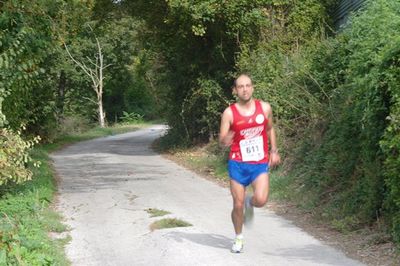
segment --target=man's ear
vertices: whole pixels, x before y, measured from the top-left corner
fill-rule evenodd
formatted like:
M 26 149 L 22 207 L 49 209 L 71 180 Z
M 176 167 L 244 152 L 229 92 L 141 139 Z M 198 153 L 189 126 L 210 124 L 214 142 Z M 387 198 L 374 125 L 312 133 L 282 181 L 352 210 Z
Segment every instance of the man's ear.
M 237 95 L 237 92 L 234 86 L 232 88 L 232 95 Z

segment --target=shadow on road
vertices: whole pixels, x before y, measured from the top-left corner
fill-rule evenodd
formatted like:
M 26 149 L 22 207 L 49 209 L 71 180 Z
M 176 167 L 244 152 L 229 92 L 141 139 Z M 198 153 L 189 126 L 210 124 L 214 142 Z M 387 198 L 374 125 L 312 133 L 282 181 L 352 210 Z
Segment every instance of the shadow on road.
M 232 239 L 230 239 L 224 236 L 215 234 L 190 233 L 182 232 L 171 232 L 166 235 L 166 236 L 175 240 L 178 242 L 183 242 L 183 240 L 188 240 L 195 243 L 207 246 L 224 249 L 230 249 L 232 241 Z

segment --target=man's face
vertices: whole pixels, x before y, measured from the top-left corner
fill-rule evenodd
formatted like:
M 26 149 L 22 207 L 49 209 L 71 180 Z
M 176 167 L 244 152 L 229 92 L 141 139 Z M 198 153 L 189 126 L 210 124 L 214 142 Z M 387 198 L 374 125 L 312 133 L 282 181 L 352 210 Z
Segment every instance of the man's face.
M 238 95 L 239 100 L 243 102 L 247 102 L 251 100 L 253 92 L 253 87 L 252 82 L 250 78 L 246 76 L 240 76 L 236 81 L 236 85 L 234 88 L 234 93 Z

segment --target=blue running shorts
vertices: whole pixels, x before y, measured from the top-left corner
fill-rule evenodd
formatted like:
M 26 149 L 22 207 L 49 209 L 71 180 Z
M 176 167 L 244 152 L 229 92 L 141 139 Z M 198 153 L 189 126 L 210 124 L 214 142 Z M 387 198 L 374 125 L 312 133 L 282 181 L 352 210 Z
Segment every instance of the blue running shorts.
M 232 160 L 228 160 L 228 170 L 230 178 L 238 182 L 244 186 L 247 186 L 253 182 L 260 174 L 269 172 L 269 167 L 268 163 L 252 164 L 244 162 L 240 162 Z

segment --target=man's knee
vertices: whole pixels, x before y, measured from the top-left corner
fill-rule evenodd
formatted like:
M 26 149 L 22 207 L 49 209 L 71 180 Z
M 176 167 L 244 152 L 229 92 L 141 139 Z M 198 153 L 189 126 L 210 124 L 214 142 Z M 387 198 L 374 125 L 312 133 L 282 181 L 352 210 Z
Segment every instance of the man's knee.
M 234 203 L 234 210 L 237 211 L 242 211 L 244 208 L 244 201 L 240 200 L 235 200 Z
M 253 202 L 252 202 L 255 207 L 262 207 L 267 203 L 268 199 L 268 194 L 262 194 L 264 195 L 256 194 L 255 193 L 253 200 Z

